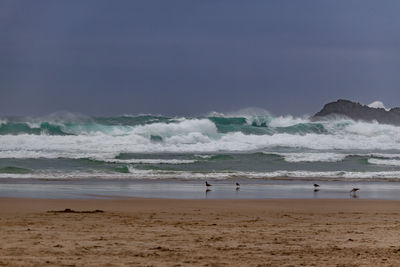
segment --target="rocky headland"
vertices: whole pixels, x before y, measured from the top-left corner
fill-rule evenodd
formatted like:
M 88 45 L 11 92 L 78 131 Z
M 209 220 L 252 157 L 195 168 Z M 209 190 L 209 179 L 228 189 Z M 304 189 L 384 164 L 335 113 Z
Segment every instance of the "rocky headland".
M 381 108 L 372 107 L 358 103 L 342 99 L 337 100 L 339 101 L 332 102 L 325 105 L 323 109 L 310 118 L 313 120 L 320 120 L 329 119 L 335 117 L 347 117 L 354 120 L 371 122 L 374 121 L 384 124 L 400 125 L 400 108 L 398 107 L 388 110 Z

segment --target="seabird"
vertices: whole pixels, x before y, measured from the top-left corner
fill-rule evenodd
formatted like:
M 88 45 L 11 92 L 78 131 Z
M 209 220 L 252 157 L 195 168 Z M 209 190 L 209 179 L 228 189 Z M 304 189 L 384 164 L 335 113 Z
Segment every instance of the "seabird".
M 359 190 L 361 189 L 358 188 L 354 188 L 349 192 L 354 194 Z
M 236 190 L 237 192 L 240 188 L 240 185 L 237 181 L 236 183 Z
M 318 192 L 319 191 L 319 187 L 321 187 L 317 184 L 312 185 L 314 186 L 314 192 Z
M 208 187 L 213 186 L 207 182 L 209 181 L 205 181 L 206 186 Z

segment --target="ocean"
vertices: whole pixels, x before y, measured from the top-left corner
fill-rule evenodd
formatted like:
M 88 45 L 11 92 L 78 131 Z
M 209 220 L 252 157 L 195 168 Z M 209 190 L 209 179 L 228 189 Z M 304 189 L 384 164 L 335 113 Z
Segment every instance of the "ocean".
M 330 120 L 312 121 L 308 117 L 274 116 L 267 112 L 259 109 L 246 109 L 230 114 L 211 113 L 207 116 L 191 117 L 172 117 L 157 115 L 127 115 L 115 117 L 91 117 L 67 113 L 59 113 L 41 117 L 4 117 L 0 119 L 0 185 L 15 185 L 16 189 L 22 182 L 36 185 L 44 183 L 65 184 L 96 182 L 124 185 L 128 182 L 154 183 L 201 184 L 206 180 L 216 183 L 231 183 L 238 180 L 245 184 L 266 184 L 279 180 L 303 182 L 307 181 L 372 182 L 400 182 L 400 127 L 396 126 L 356 121 L 338 117 Z

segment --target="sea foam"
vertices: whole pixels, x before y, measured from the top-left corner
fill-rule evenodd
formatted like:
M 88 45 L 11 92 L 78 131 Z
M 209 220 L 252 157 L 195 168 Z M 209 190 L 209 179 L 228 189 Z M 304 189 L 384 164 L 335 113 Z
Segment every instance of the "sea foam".
M 129 173 L 96 172 L 68 171 L 70 172 L 60 171 L 48 171 L 29 173 L 0 173 L 0 178 L 19 179 L 68 179 L 74 180 L 85 179 L 171 179 L 194 180 L 212 180 L 241 179 L 308 179 L 313 178 L 321 180 L 334 180 L 365 179 L 377 181 L 384 179 L 400 180 L 400 171 L 377 171 L 373 172 L 341 171 L 288 171 L 258 172 L 228 171 L 230 172 L 209 172 L 177 171 L 169 171 L 143 170 L 129 167 Z

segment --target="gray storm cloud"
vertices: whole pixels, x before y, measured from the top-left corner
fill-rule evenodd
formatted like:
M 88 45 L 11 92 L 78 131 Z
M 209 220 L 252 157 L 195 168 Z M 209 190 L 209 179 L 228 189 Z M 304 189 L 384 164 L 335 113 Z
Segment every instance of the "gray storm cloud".
M 0 2 L 0 115 L 35 115 L 64 110 L 92 115 L 105 115 L 145 113 L 160 113 L 170 115 L 195 115 L 215 111 L 230 111 L 251 106 L 258 106 L 277 114 L 289 113 L 293 114 L 314 113 L 325 103 L 338 98 L 347 98 L 367 104 L 379 99 L 389 106 L 400 106 L 400 34 L 399 1 L 195 1 L 62 1 L 9 1 Z

